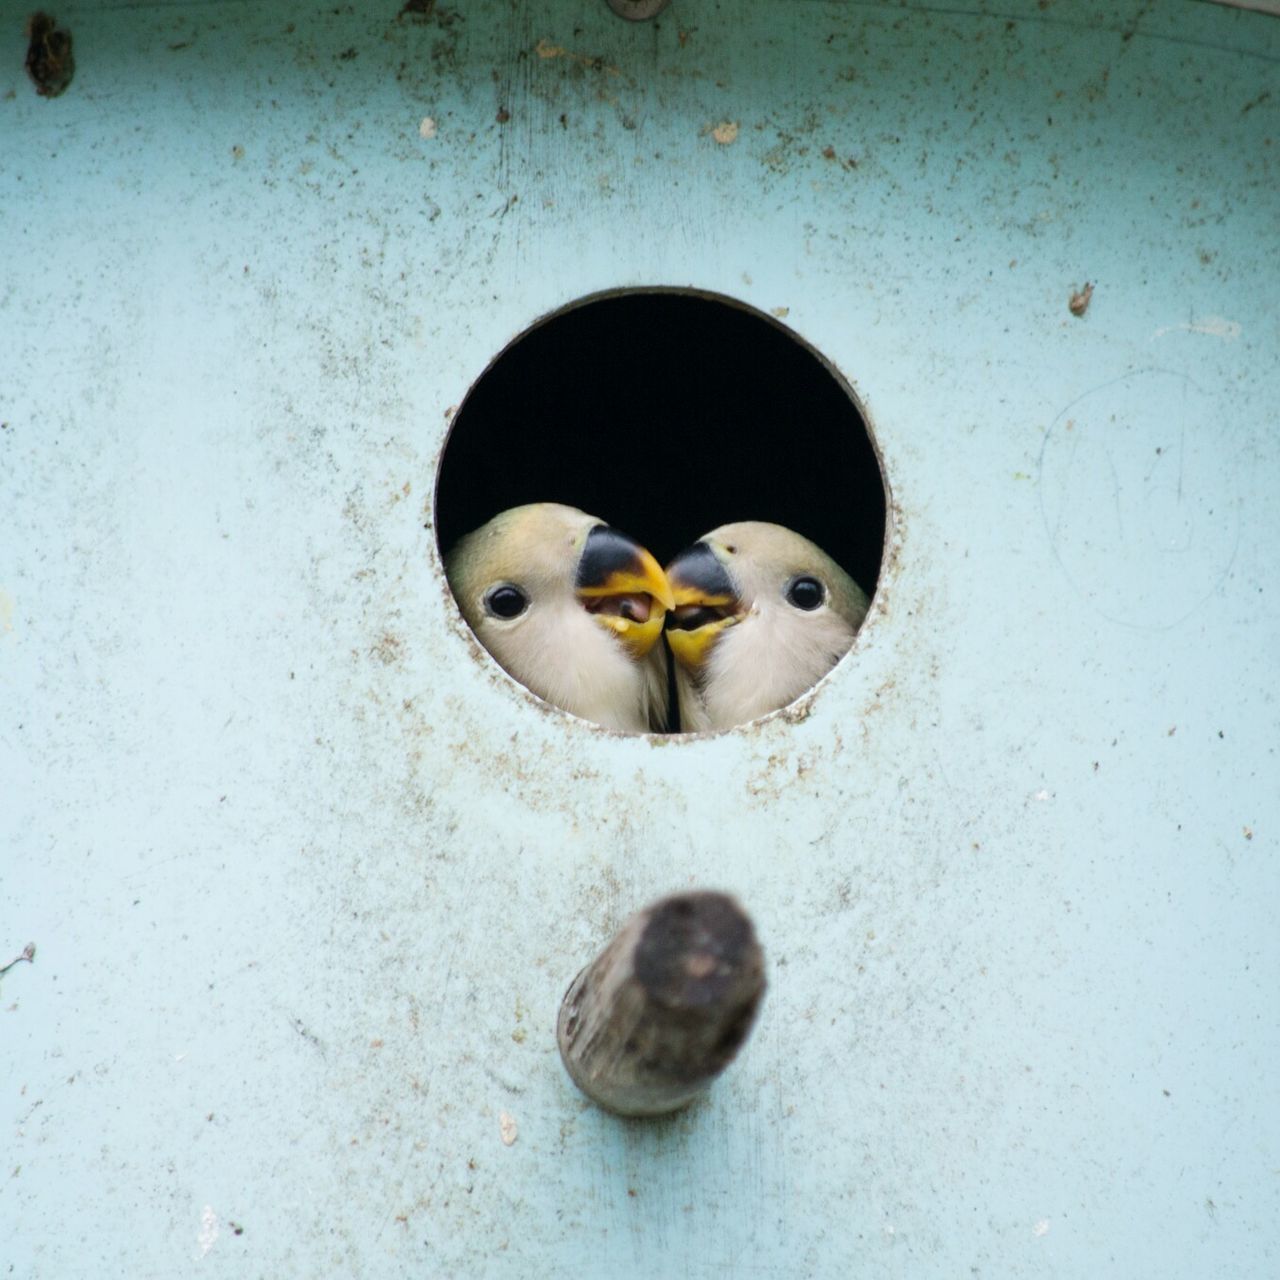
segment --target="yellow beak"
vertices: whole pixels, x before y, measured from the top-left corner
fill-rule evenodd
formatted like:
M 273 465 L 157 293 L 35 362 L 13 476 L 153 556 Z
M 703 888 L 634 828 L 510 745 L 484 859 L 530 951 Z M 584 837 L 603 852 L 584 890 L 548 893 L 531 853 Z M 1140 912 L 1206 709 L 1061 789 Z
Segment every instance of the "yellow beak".
M 607 526 L 598 525 L 588 534 L 579 563 L 575 588 L 576 594 L 597 622 L 615 635 L 638 661 L 648 655 L 661 636 L 666 612 L 675 606 L 666 574 L 651 553 L 630 538 Z
M 674 600 L 674 607 L 667 621 L 667 640 L 673 654 L 683 667 L 694 673 L 704 665 L 711 649 L 722 633 L 739 620 L 741 607 L 737 586 L 710 544 L 704 541 L 696 543 L 680 554 L 666 569 Z
M 673 655 L 682 666 L 691 671 L 699 670 L 705 663 L 711 649 L 724 630 L 736 622 L 736 618 L 729 616 L 693 629 L 670 629 L 667 633 L 667 640 Z

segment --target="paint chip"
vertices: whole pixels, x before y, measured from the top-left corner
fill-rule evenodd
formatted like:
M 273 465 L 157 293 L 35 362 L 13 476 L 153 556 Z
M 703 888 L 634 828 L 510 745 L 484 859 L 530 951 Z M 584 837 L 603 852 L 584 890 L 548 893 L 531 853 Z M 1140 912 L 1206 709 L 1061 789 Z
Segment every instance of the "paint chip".
M 1244 839 L 1252 841 L 1254 834 L 1253 828 L 1246 824 L 1243 828 Z
M 723 121 L 711 128 L 711 135 L 716 142 L 721 145 L 729 145 L 736 141 L 739 133 L 739 124 L 734 121 Z
M 205 1205 L 202 1211 L 200 1220 L 201 1224 L 197 1237 L 197 1242 L 202 1257 L 208 1253 L 216 1241 L 219 1231 L 219 1225 L 217 1216 L 210 1205 Z
M 509 1147 L 515 1143 L 518 1135 L 518 1127 L 515 1119 L 509 1112 L 503 1111 L 499 1115 L 499 1132 L 503 1144 Z
M 772 308 L 771 313 L 775 318 L 784 319 L 789 315 L 789 307 L 783 306 Z
M 1050 1231 L 1050 1223 L 1048 1219 L 1041 1219 L 1035 1223 L 1032 1229 L 1033 1235 L 1038 1238 L 1044 1237 Z
M 437 124 L 433 117 L 428 116 L 423 118 L 419 126 L 419 133 L 420 137 L 427 140 L 434 139 L 437 135 Z

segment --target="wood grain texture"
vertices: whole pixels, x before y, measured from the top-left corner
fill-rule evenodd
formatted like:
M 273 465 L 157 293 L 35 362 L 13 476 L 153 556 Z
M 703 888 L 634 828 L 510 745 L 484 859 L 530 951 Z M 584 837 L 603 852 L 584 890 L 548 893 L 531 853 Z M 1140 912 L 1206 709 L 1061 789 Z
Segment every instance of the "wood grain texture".
M 763 956 L 751 920 L 735 901 L 722 893 L 700 892 L 669 897 L 632 917 L 600 956 L 575 979 L 562 1002 L 557 1031 L 562 1058 L 576 1084 L 597 1103 L 623 1116 L 649 1116 L 674 1111 L 690 1102 L 732 1061 L 753 1025 L 765 987 Z

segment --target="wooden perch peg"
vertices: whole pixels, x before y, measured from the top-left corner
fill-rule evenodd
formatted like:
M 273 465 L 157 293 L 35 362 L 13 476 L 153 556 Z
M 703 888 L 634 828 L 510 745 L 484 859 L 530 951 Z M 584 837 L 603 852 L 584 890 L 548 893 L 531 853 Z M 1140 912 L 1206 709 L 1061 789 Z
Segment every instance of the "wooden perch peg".
M 623 1116 L 651 1116 L 673 1111 L 689 1103 L 732 1060 L 750 1032 L 765 987 L 763 956 L 751 920 L 731 897 L 716 892 L 692 892 L 663 899 L 631 918 L 608 946 L 570 985 L 559 1011 L 557 1037 L 564 1064 L 577 1086 L 597 1104 Z

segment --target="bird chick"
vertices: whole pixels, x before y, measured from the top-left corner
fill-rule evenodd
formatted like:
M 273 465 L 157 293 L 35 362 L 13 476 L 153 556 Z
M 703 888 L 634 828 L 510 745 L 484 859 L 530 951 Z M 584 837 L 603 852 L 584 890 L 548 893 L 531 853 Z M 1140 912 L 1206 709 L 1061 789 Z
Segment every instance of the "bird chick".
M 676 684 L 682 730 L 717 730 L 739 725 L 789 704 L 830 670 L 848 650 L 868 610 L 868 597 L 843 569 L 808 539 L 783 526 L 761 522 L 740 522 L 720 526 L 680 554 L 666 569 L 676 605 L 667 617 L 667 639 L 676 661 Z
M 672 607 L 671 591 L 660 565 L 646 549 L 592 515 L 561 504 L 539 503 L 508 509 L 460 540 L 445 557 L 446 575 L 465 619 L 482 644 L 508 673 L 546 701 L 574 714 L 610 728 L 631 732 L 666 729 L 668 708 L 666 656 L 660 642 L 665 612 Z

